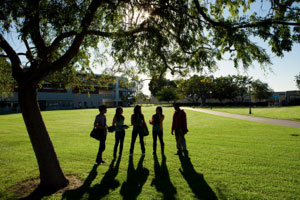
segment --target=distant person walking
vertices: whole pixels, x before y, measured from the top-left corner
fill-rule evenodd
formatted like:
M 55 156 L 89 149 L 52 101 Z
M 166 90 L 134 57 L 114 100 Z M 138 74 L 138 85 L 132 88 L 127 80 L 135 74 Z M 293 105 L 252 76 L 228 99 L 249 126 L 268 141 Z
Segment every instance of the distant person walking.
M 186 143 L 184 135 L 188 132 L 187 125 L 186 113 L 182 110 L 181 111 L 180 106 L 178 103 L 174 103 L 174 106 L 173 104 L 175 111 L 173 117 L 172 130 L 171 134 L 173 135 L 175 130 L 175 135 L 177 148 L 177 152 L 176 155 L 182 155 L 182 151 L 186 157 L 187 155 L 188 157 L 188 151 L 186 147 Z
M 152 119 L 149 123 L 153 125 L 152 131 L 153 139 L 153 152 L 154 156 L 156 154 L 157 142 L 157 137 L 159 137 L 161 148 L 161 154 L 164 155 L 164 149 L 163 132 L 163 123 L 164 117 L 162 109 L 162 107 L 157 107 L 156 110 L 156 115 L 155 113 L 152 117 Z
M 144 138 L 143 132 L 143 128 L 145 124 L 144 116 L 141 111 L 141 107 L 142 106 L 136 105 L 134 109 L 134 113 L 131 117 L 131 123 L 133 126 L 133 127 L 131 142 L 130 152 L 129 156 L 132 156 L 133 154 L 135 142 L 137 135 L 139 135 L 140 142 L 142 154 L 144 157 L 145 153 Z
M 100 137 L 100 141 L 99 148 L 96 160 L 97 165 L 98 164 L 105 163 L 105 162 L 102 157 L 102 154 L 105 149 L 105 144 L 107 132 L 107 128 L 106 117 L 105 115 L 107 111 L 107 107 L 105 105 L 101 105 L 100 107 L 99 105 L 99 110 L 100 114 L 97 115 L 94 122 L 94 126 L 98 132 L 101 136 Z
M 124 123 L 125 117 L 121 114 L 123 114 L 123 109 L 121 107 L 117 107 L 119 108 L 116 108 L 116 112 L 114 117 L 113 120 L 112 125 L 116 127 L 115 137 L 115 141 L 113 157 L 116 158 L 117 153 L 117 149 L 120 142 L 119 152 L 119 156 L 121 156 L 122 155 L 123 145 L 125 134 Z

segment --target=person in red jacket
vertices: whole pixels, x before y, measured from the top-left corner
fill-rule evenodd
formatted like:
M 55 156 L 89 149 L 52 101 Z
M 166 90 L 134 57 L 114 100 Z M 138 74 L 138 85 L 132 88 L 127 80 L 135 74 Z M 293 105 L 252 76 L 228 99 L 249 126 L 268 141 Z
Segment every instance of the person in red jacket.
M 178 103 L 174 103 L 174 106 L 173 104 L 175 111 L 173 117 L 172 130 L 171 134 L 173 135 L 175 131 L 176 144 L 177 146 L 177 154 L 175 155 L 182 155 L 182 151 L 186 157 L 187 155 L 188 157 L 188 151 L 186 147 L 186 142 L 184 136 L 188 131 L 187 127 L 187 123 L 186 114 L 183 110 L 180 109 L 180 105 Z

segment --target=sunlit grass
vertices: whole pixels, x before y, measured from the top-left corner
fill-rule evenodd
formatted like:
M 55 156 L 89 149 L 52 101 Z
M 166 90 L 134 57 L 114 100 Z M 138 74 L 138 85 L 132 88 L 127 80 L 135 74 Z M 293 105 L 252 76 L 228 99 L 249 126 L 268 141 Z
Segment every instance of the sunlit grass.
M 296 121 L 300 121 L 300 106 L 291 106 L 287 107 L 253 107 L 251 108 L 252 114 L 250 115 L 249 112 L 249 107 L 213 107 L 213 110 L 218 111 L 230 113 L 246 115 L 252 116 L 279 119 L 291 120 Z
M 134 155 L 132 161 L 128 158 L 131 136 L 131 128 L 126 131 L 122 160 L 112 161 L 114 134 L 109 132 L 104 158 L 107 163 L 96 168 L 93 167 L 98 147 L 98 142 L 89 137 L 95 115 L 99 113 L 96 109 L 61 111 L 50 111 L 42 113 L 62 167 L 66 174 L 72 174 L 86 181 L 84 186 L 78 189 L 64 193 L 64 199 L 131 199 L 136 197 L 140 199 L 215 199 L 300 199 L 300 135 L 300 129 L 271 125 L 215 116 L 187 110 L 189 132 L 186 136 L 187 144 L 190 154 L 190 160 L 175 156 L 176 149 L 175 138 L 170 133 L 173 108 L 164 108 L 165 119 L 164 124 L 164 134 L 166 159 L 161 158 L 159 145 L 157 158 L 152 157 L 152 140 L 151 135 L 146 138 L 146 157 L 141 161 L 141 152 L 138 138 L 135 147 Z M 22 181 L 39 176 L 38 168 L 30 142 L 20 114 L 0 115 L 0 199 L 15 199 L 9 188 Z M 142 109 L 147 122 L 154 113 L 155 107 L 147 107 Z M 127 125 L 134 108 L 124 108 L 125 122 Z M 110 125 L 115 110 L 108 108 L 107 118 Z M 62 199 L 62 194 L 56 194 L 43 199 Z

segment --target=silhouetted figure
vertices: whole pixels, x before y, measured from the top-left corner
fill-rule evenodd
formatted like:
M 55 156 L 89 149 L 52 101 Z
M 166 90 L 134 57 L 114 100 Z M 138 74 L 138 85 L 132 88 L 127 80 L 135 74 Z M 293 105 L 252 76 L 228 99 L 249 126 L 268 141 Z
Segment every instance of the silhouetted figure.
M 151 186 L 155 186 L 156 190 L 163 193 L 163 199 L 168 199 L 173 200 L 171 199 L 176 199 L 175 196 L 177 193 L 177 191 L 171 181 L 166 163 L 166 158 L 163 154 L 161 165 L 159 164 L 158 159 L 156 155 L 154 155 L 154 167 L 155 177 L 152 181 Z
M 119 144 L 120 142 L 119 153 L 120 157 L 122 155 L 123 145 L 125 134 L 124 123 L 125 117 L 121 114 L 123 113 L 123 109 L 121 107 L 117 107 L 115 115 L 113 119 L 112 125 L 116 127 L 115 136 L 115 141 L 113 157 L 116 158 L 117 150 Z
M 105 162 L 102 157 L 102 154 L 105 149 L 105 144 L 107 132 L 107 128 L 106 117 L 105 115 L 107 111 L 107 107 L 105 105 L 101 105 L 100 107 L 99 105 L 99 110 L 100 114 L 97 115 L 94 122 L 94 127 L 97 128 L 95 129 L 100 131 L 97 133 L 101 135 L 100 140 L 99 149 L 97 154 L 96 163 L 98 164 L 105 163 Z
M 94 165 L 88 176 L 85 180 L 83 184 L 83 185 L 76 189 L 70 190 L 65 191 L 62 196 L 63 198 L 61 199 L 72 200 L 78 200 L 82 199 L 83 195 L 89 191 L 92 181 L 96 178 L 97 174 L 97 169 L 98 165 Z
M 136 105 L 134 109 L 134 113 L 131 117 L 131 123 L 133 126 L 132 137 L 131 139 L 130 154 L 128 155 L 132 156 L 133 154 L 135 142 L 137 135 L 139 135 L 140 143 L 141 147 L 142 155 L 145 155 L 144 137 L 143 132 L 143 128 L 145 124 L 144 116 L 141 111 L 141 106 L 137 105 Z
M 119 181 L 115 179 L 118 174 L 121 158 L 119 155 L 117 162 L 114 166 L 115 160 L 116 159 L 113 159 L 110 165 L 108 170 L 104 175 L 100 183 L 101 184 L 95 184 L 89 191 L 89 199 L 92 200 L 96 200 L 101 199 L 107 195 L 109 194 L 110 190 L 114 190 L 118 188 L 120 185 Z
M 141 157 L 138 163 L 136 170 L 134 169 L 133 158 L 134 157 L 129 157 L 129 160 L 127 172 L 127 180 L 123 183 L 121 188 L 120 193 L 123 197 L 124 200 L 132 200 L 136 199 L 141 192 L 142 190 L 142 188 L 146 181 L 149 175 L 149 170 L 143 167 L 143 164 L 144 156 L 141 156 Z
M 153 140 L 153 154 L 156 154 L 157 141 L 157 137 L 159 137 L 160 142 L 161 146 L 161 154 L 164 155 L 164 149 L 163 132 L 163 124 L 164 116 L 162 112 L 162 107 L 157 107 L 156 110 L 156 114 L 152 116 L 152 121 L 151 119 L 150 124 L 154 125 L 153 126 L 152 130 Z
M 206 182 L 203 176 L 203 174 L 200 174 L 195 171 L 194 167 L 191 162 L 190 158 L 186 157 L 183 157 L 182 155 L 180 156 L 179 156 L 182 168 L 182 171 L 180 168 L 179 170 L 187 182 L 192 191 L 196 196 L 198 199 L 205 200 L 217 200 L 217 196 Z
M 186 142 L 184 136 L 188 131 L 187 127 L 187 123 L 186 114 L 183 110 L 180 109 L 180 105 L 178 103 L 174 103 L 174 106 L 173 104 L 175 111 L 173 117 L 172 127 L 172 131 L 171 134 L 173 135 L 175 130 L 175 135 L 177 148 L 177 152 L 176 155 L 182 155 L 182 151 L 186 157 L 187 155 L 188 157 L 188 151 L 186 147 Z

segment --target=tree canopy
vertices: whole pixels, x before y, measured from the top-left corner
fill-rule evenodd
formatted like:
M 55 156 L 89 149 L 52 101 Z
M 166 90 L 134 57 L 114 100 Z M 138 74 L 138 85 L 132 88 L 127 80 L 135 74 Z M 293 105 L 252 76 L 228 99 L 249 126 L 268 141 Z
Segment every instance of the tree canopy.
M 267 83 L 263 83 L 263 82 L 259 80 L 256 80 L 251 83 L 251 88 L 252 92 L 251 93 L 254 98 L 260 100 L 265 99 L 269 99 L 272 95 L 273 90 L 269 87 Z

